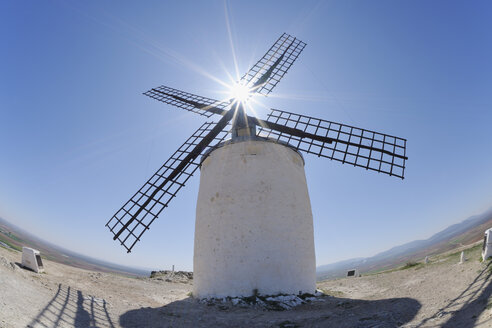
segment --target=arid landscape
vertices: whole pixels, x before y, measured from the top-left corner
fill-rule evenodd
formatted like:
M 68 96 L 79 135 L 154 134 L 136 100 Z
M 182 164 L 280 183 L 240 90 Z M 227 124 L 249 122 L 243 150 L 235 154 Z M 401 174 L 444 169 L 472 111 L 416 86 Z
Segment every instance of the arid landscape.
M 114 273 L 95 272 L 44 260 L 46 273 L 38 274 L 20 267 L 21 252 L 0 247 L 0 328 L 21 327 L 490 327 L 492 323 L 492 278 L 491 262 L 480 262 L 480 244 L 472 246 L 463 247 L 468 260 L 459 265 L 461 249 L 430 257 L 429 264 L 413 263 L 381 273 L 354 278 L 344 278 L 319 282 L 317 287 L 327 295 L 285 311 L 269 311 L 259 306 L 234 305 L 230 302 L 199 302 L 191 296 L 192 284 L 186 280 L 174 281 L 170 279 L 133 278 Z
M 36 249 L 40 251 L 43 258 L 67 265 L 84 269 L 102 272 L 113 272 L 136 276 L 148 275 L 149 271 L 141 269 L 119 265 L 105 261 L 99 260 L 79 254 L 48 242 L 17 226 L 5 220 L 0 217 L 0 246 L 11 249 L 21 251 L 23 246 L 28 246 Z
M 0 328 L 192 327 L 343 328 L 492 328 L 492 146 L 491 129 L 492 49 L 492 1 L 346 1 L 342 0 L 266 1 L 27 1 L 0 1 L 1 64 L 0 195 Z

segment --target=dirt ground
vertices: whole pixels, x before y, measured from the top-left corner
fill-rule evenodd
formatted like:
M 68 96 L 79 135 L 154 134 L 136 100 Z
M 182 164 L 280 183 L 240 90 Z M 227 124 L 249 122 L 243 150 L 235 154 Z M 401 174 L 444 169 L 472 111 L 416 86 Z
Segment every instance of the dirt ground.
M 347 278 L 321 282 L 317 286 L 330 295 L 286 311 L 268 311 L 258 308 L 233 306 L 229 304 L 203 304 L 190 297 L 192 286 L 188 283 L 176 283 L 147 278 L 136 279 L 112 274 L 93 272 L 67 266 L 45 260 L 46 274 L 38 274 L 21 268 L 14 263 L 20 262 L 21 253 L 0 247 L 0 327 L 200 327 L 422 327 L 492 327 L 492 265 L 488 262 L 482 264 L 479 260 L 480 247 L 466 250 L 468 261 L 459 265 L 459 254 L 446 254 L 430 258 L 430 264 L 419 264 L 400 270 L 355 278 Z

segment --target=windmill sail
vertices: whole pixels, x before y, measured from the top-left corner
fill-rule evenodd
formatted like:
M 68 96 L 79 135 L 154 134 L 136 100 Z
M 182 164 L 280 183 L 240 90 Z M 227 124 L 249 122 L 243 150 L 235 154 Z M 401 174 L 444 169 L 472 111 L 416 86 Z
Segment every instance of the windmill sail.
M 213 147 L 209 145 L 214 141 L 216 144 L 224 140 L 227 134 L 224 130 L 224 126 L 221 127 L 219 133 L 215 133 L 218 128 L 218 123 L 208 122 L 202 125 L 165 163 L 134 195 L 106 224 L 109 229 L 114 235 L 114 239 L 118 239 L 123 246 L 130 252 L 133 247 L 162 211 L 176 195 L 198 168 L 200 164 L 198 156 L 205 150 Z M 207 144 L 201 149 L 196 149 L 203 143 Z M 179 169 L 180 164 L 183 168 Z
M 223 102 L 189 93 L 179 90 L 164 86 L 160 86 L 147 91 L 142 94 L 162 102 L 208 117 L 212 116 L 214 114 L 225 115 L 225 108 L 230 104 L 227 102 Z
M 258 62 L 241 78 L 241 82 L 249 87 L 253 91 L 265 95 L 269 94 L 287 72 L 307 44 L 286 33 L 284 33 Z
M 351 126 L 279 110 L 272 109 L 264 125 L 260 128 L 259 133 L 264 136 L 289 143 L 297 149 L 308 153 L 345 163 L 398 177 L 403 179 L 406 159 L 406 139 L 393 136 Z M 303 131 L 307 135 L 303 136 L 298 132 L 294 134 L 282 127 Z M 275 124 L 279 129 L 269 128 L 269 123 Z M 313 135 L 326 138 L 328 142 L 323 142 L 321 138 L 312 137 Z

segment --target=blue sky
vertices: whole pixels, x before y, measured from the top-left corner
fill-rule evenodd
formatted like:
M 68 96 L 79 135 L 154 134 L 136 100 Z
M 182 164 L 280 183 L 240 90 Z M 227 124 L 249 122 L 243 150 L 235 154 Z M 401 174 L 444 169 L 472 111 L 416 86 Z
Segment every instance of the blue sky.
M 144 2 L 4 1 L 0 3 L 0 35 L 4 45 L 0 57 L 0 216 L 54 243 L 97 258 L 139 267 L 192 269 L 194 218 L 199 176 L 195 176 L 159 218 L 130 255 L 112 239 L 104 224 L 205 119 L 200 116 L 159 103 L 140 93 L 162 84 L 212 98 L 223 98 L 224 87 L 215 80 L 228 81 L 228 74 L 235 74 L 234 54 L 241 74 L 246 71 L 284 31 L 308 43 L 306 49 L 269 98 L 258 96 L 263 105 L 256 110 L 264 117 L 271 107 L 370 129 L 407 138 L 408 161 L 405 181 L 306 154 L 306 174 L 313 209 L 317 265 L 353 257 L 368 256 L 405 242 L 429 236 L 451 224 L 492 207 L 492 115 L 491 108 L 492 72 L 492 5 L 485 1 L 167 1 Z

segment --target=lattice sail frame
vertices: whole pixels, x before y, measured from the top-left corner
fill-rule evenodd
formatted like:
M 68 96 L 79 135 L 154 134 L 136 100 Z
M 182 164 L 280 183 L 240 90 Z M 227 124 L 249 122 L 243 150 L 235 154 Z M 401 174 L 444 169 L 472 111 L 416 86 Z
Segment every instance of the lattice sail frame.
M 268 95 L 287 72 L 307 44 L 294 37 L 286 33 L 284 33 L 267 52 L 241 79 L 241 83 L 251 88 L 260 82 L 259 85 L 255 87 L 253 91 L 264 95 Z M 264 76 L 269 76 L 265 81 L 259 81 Z M 266 74 L 270 70 L 272 70 L 271 74 Z
M 327 137 L 332 139 L 332 143 L 325 143 L 307 138 L 303 138 L 261 127 L 258 134 L 264 136 L 288 143 L 298 150 L 352 165 L 398 177 L 404 180 L 404 175 L 406 155 L 406 139 L 352 126 L 288 112 L 272 108 L 266 122 L 272 122 L 304 131 L 315 135 Z
M 185 142 L 163 165 L 106 224 L 109 229 L 114 235 L 128 222 L 154 191 L 176 167 L 214 127 L 216 123 L 210 122 L 206 122 L 189 138 Z M 200 166 L 200 156 L 197 156 L 172 180 L 165 185 L 139 214 L 135 219 L 123 232 L 117 239 L 130 253 L 132 248 L 162 211 L 176 195 Z M 225 139 L 228 133 L 227 127 L 213 140 L 214 146 L 211 142 L 204 150 L 203 153 L 214 147 Z
M 214 114 L 213 109 L 217 108 L 221 110 L 225 110 L 229 103 L 219 101 L 209 98 L 189 93 L 176 89 L 165 86 L 160 86 L 142 93 L 145 95 L 162 102 L 208 117 L 212 116 Z M 221 114 L 217 112 L 216 114 Z

